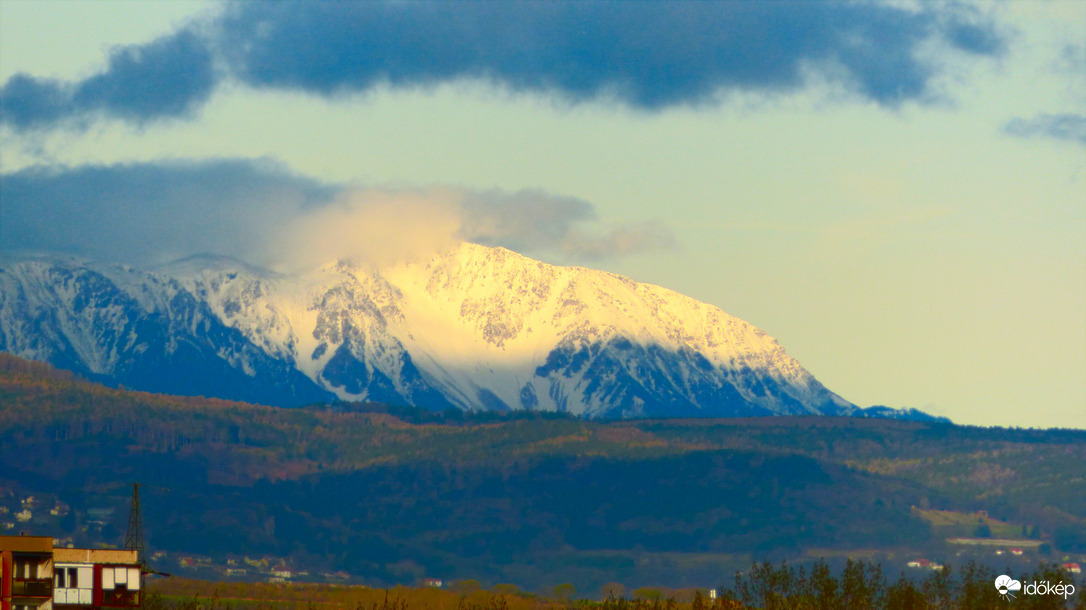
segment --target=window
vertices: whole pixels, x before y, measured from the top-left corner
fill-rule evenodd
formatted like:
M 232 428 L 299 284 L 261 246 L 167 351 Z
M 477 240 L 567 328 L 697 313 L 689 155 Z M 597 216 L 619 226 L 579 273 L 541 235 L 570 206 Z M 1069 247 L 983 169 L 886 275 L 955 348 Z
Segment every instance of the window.
M 80 588 L 87 589 L 91 588 L 93 577 L 91 566 L 77 566 L 59 565 L 54 567 L 54 586 L 58 589 L 75 589 Z
M 79 570 L 75 567 L 57 567 L 55 571 L 55 587 L 60 588 L 77 588 L 79 581 Z
M 33 579 L 38 577 L 38 564 L 29 560 L 23 559 L 17 559 L 13 562 L 14 566 L 14 572 L 13 577 L 19 579 Z

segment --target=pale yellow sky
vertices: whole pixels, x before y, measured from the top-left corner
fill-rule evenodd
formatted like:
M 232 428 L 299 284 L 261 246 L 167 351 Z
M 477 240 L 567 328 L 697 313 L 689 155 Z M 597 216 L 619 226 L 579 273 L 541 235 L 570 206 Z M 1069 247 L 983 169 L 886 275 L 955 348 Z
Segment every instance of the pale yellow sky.
M 221 87 L 193 120 L 175 120 L 138 127 L 108 119 L 83 130 L 25 135 L 0 127 L 3 172 L 39 163 L 74 165 L 207 158 L 269 158 L 299 174 L 325 181 L 376 186 L 454 185 L 480 189 L 539 189 L 593 203 L 602 225 L 627 222 L 664 222 L 676 235 L 679 247 L 590 264 L 692 295 L 764 328 L 831 390 L 858 404 L 918 407 L 972 425 L 1086 427 L 1086 146 L 1073 140 L 1012 137 L 1002 130 L 1007 121 L 1047 114 L 1086 115 L 1086 2 L 977 4 L 1008 33 L 1008 51 L 1002 58 L 980 61 L 937 49 L 926 50 L 946 66 L 934 88 L 940 99 L 887 108 L 830 86 L 814 86 L 789 95 L 736 95 L 711 106 L 644 111 L 603 99 L 573 105 L 538 95 L 514 94 L 480 82 L 457 82 L 424 89 L 373 91 L 330 99 L 232 84 Z M 143 43 L 218 9 L 211 2 L 39 2 L 0 0 L 0 82 L 19 72 L 61 79 L 84 78 L 103 67 L 110 45 Z

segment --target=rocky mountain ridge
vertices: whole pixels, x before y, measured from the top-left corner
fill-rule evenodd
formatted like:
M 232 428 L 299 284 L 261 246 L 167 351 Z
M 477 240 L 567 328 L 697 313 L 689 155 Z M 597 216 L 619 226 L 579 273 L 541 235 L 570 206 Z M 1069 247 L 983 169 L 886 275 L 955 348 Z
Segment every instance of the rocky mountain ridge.
M 555 410 L 593 417 L 730 416 L 785 414 L 852 414 L 857 408 L 821 385 L 764 332 L 714 307 L 666 289 L 597 270 L 549 265 L 500 248 L 463 244 L 425 260 L 377 269 L 341 261 L 317 269 L 289 274 L 274 273 L 223 257 L 193 257 L 151 270 L 57 257 L 5 257 L 0 265 L 0 351 L 48 362 L 98 380 L 153 391 L 214 396 L 288 406 L 335 399 L 410 404 L 430 409 Z

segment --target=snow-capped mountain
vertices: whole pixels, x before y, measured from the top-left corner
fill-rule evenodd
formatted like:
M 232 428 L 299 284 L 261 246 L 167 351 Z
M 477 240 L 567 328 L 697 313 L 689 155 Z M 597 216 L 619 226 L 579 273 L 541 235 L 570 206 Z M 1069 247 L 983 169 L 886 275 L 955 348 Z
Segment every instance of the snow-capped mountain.
M 5 258 L 0 267 L 0 350 L 74 370 L 85 376 L 137 389 L 294 405 L 336 398 L 413 405 L 429 408 L 560 410 L 592 416 L 720 416 L 782 414 L 851 414 L 857 408 L 825 388 L 761 330 L 714 307 L 666 289 L 596 270 L 548 265 L 500 248 L 463 244 L 426 260 L 379 269 L 339 262 L 315 270 L 286 275 L 258 269 L 232 259 L 199 256 L 152 270 L 60 258 Z

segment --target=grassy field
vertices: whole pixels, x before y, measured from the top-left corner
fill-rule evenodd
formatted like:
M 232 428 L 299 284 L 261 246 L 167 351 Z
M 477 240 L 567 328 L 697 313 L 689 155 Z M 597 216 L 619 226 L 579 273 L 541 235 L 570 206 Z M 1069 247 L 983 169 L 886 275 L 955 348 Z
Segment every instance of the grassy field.
M 488 590 L 481 589 L 475 581 L 454 582 L 451 588 L 413 587 L 400 586 L 384 589 L 353 585 L 290 583 L 260 583 L 216 582 L 173 577 L 153 580 L 147 587 L 142 606 L 144 610 L 390 610 L 557 610 L 571 607 L 588 608 L 658 608 L 672 610 L 693 610 L 696 591 L 692 589 L 676 590 L 645 588 L 626 593 L 622 588 L 615 589 L 618 599 L 607 601 L 603 590 L 587 595 L 578 593 L 568 585 L 557 587 L 546 596 L 520 591 L 515 585 L 499 584 Z M 743 606 L 717 606 L 739 608 Z
M 1023 535 L 1023 526 L 993 518 L 983 511 L 971 513 L 946 510 L 925 510 L 914 508 L 914 513 L 930 523 L 935 534 L 942 537 L 975 537 L 979 527 L 987 526 L 988 537 L 998 539 L 1008 539 L 1027 538 L 1028 534 Z

